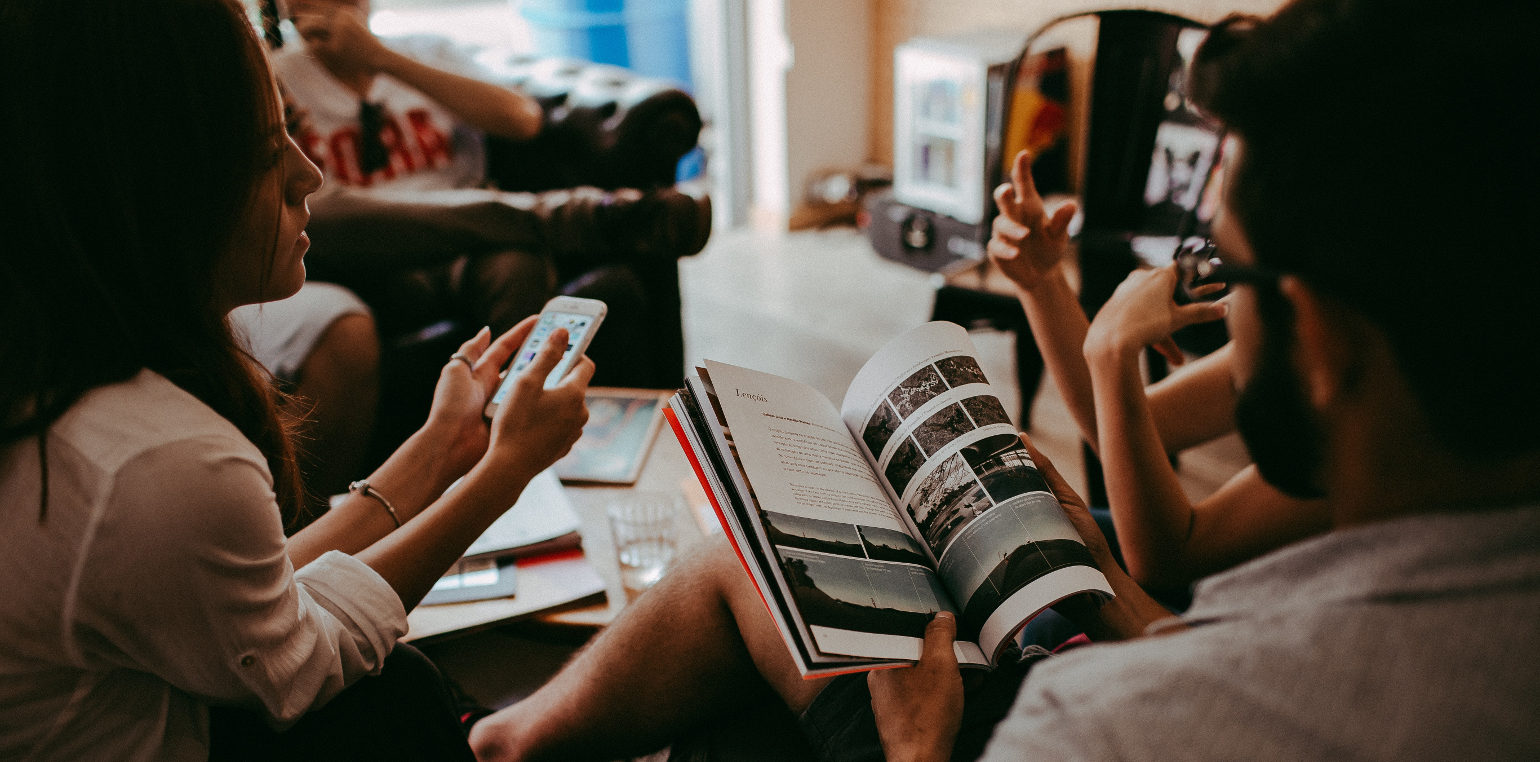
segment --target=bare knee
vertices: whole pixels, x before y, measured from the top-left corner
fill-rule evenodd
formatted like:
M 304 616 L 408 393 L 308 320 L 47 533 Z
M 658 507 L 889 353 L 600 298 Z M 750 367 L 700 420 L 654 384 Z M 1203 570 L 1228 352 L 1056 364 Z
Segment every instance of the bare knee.
M 725 537 L 717 535 L 705 538 L 690 548 L 682 565 L 669 574 L 678 573 L 705 589 L 700 592 L 712 596 L 725 606 L 749 659 L 760 676 L 792 711 L 799 712 L 807 706 L 826 683 L 827 679 L 804 679 L 797 668 L 763 598 L 736 552 Z
M 747 574 L 729 541 L 719 533 L 700 537 L 686 544 L 679 553 L 679 560 L 669 572 L 670 576 L 687 576 L 708 581 L 715 585 L 724 584 L 734 577 Z
M 506 733 L 499 732 L 491 718 L 472 725 L 469 735 L 469 743 L 478 762 L 510 762 L 517 759 L 514 747 L 509 741 Z
M 352 313 L 336 319 L 323 333 L 315 346 L 300 368 L 299 383 L 302 388 L 349 390 L 357 391 L 361 387 L 372 389 L 376 386 L 380 364 L 380 351 L 378 333 L 373 317 L 366 313 Z

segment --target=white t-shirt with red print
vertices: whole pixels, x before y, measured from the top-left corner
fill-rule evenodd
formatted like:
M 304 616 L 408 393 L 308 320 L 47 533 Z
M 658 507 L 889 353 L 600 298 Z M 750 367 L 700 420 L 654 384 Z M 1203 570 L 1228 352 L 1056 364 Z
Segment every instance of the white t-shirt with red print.
M 485 181 L 485 136 L 426 95 L 385 74 L 377 75 L 366 100 L 383 108 L 383 124 L 380 136 L 388 156 L 387 165 L 367 175 L 361 170 L 360 99 L 356 93 L 334 77 L 298 43 L 276 52 L 273 64 L 292 104 L 308 112 L 308 129 L 295 139 L 326 176 L 326 191 L 349 187 L 408 191 L 478 187 Z M 388 46 L 431 66 L 476 77 L 467 59 L 457 58 L 445 41 L 428 38 L 387 39 Z

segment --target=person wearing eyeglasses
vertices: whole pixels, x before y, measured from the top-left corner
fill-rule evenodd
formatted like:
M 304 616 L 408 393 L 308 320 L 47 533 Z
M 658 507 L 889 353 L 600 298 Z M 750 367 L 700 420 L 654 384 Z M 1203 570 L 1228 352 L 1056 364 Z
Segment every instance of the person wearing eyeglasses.
M 1169 455 L 1235 431 L 1238 396 L 1230 378 L 1234 349 L 1228 344 L 1190 364 L 1171 336 L 1183 327 L 1223 319 L 1228 303 L 1215 300 L 1227 286 L 1222 277 L 1240 278 L 1245 271 L 1220 266 L 1212 245 L 1183 249 L 1169 267 L 1134 270 L 1089 322 L 1066 273 L 1072 202 L 1049 213 L 1031 180 L 1031 157 L 1024 150 L 1014 158 L 1010 180 L 995 190 L 998 213 L 987 248 L 992 261 L 1012 281 L 1048 368 L 1085 440 L 1101 459 L 1116 544 L 1132 578 L 1179 607 L 1191 582 L 1327 528 L 1326 507 L 1319 501 L 1290 498 L 1263 480 L 1254 465 L 1248 465 L 1210 495 L 1188 497 L 1179 482 Z M 1144 386 L 1140 362 L 1145 347 L 1153 347 L 1179 370 L 1151 386 Z M 1173 298 L 1179 288 L 1187 291 L 1188 303 L 1180 304 Z
M 1174 617 L 1119 567 L 1080 501 L 1047 459 L 1033 456 L 1117 593 L 1107 602 L 1064 607 L 1097 643 L 1036 660 L 1019 683 L 991 696 L 958 673 L 950 617 L 932 621 L 917 665 L 814 680 L 801 680 L 764 605 L 724 541 L 710 562 L 689 560 L 639 599 L 545 687 L 472 728 L 472 744 L 481 759 L 611 759 L 645 752 L 688 728 L 735 716 L 747 697 L 773 692 L 795 713 L 817 759 L 831 760 L 1006 760 L 1112 760 L 1531 759 L 1540 757 L 1540 659 L 1540 400 L 1529 368 L 1540 347 L 1533 292 L 1540 275 L 1531 221 L 1540 202 L 1540 147 L 1531 128 L 1540 70 L 1540 6 L 1521 0 L 1468 4 L 1456 12 L 1433 0 L 1293 0 L 1269 18 L 1233 16 L 1214 28 L 1194 59 L 1193 100 L 1226 126 L 1238 146 L 1213 229 L 1219 263 L 1202 267 L 1231 280 L 1226 306 L 1160 312 L 1179 283 L 1173 268 L 1143 273 L 1119 295 L 1130 316 L 1087 329 L 1088 363 L 1125 359 L 1194 316 L 1223 311 L 1231 343 L 1216 379 L 1233 390 L 1234 423 L 1263 480 L 1292 501 L 1319 501 L 1328 527 L 1202 579 L 1189 608 Z M 1104 378 L 1089 385 L 1103 457 L 1125 437 L 1141 452 L 1165 452 L 1149 415 L 1118 428 L 1106 425 L 1110 406 L 1150 409 L 1136 375 L 1096 372 Z

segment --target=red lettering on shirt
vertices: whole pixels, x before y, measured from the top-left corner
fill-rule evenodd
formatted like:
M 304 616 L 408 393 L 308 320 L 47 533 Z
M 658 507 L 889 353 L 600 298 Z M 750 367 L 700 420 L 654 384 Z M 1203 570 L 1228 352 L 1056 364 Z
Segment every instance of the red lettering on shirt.
M 363 176 L 359 161 L 359 129 L 353 125 L 339 129 L 331 134 L 328 141 L 328 150 L 334 161 L 334 174 L 331 178 L 345 185 L 368 186 L 370 180 Z
M 425 109 L 418 108 L 409 110 L 406 115 L 411 132 L 420 151 L 426 166 L 441 167 L 449 164 L 452 156 L 452 152 L 449 138 L 433 124 L 430 113 Z
M 356 125 L 342 127 L 323 139 L 319 134 L 308 132 L 302 136 L 301 146 L 307 156 L 321 168 L 330 182 L 359 187 L 369 187 L 377 181 L 386 182 L 404 174 L 447 166 L 451 163 L 453 151 L 449 137 L 433 123 L 432 116 L 428 109 L 407 110 L 404 121 L 391 117 L 382 124 L 380 138 L 387 153 L 387 166 L 366 177 L 360 165 L 361 147 L 360 131 Z
M 417 169 L 417 163 L 405 143 L 403 132 L 398 122 L 392 119 L 382 123 L 380 136 L 382 143 L 386 149 L 389 160 L 387 168 L 391 176 L 395 175 L 398 167 L 402 173 L 409 173 Z

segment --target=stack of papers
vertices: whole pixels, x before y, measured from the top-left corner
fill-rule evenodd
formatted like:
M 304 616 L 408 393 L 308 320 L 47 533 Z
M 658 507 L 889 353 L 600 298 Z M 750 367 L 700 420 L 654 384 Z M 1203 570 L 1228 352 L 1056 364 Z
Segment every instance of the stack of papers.
M 418 613 L 447 604 L 466 605 L 470 602 L 498 602 L 504 605 L 502 619 L 534 613 L 590 597 L 605 590 L 603 581 L 581 553 L 581 522 L 556 474 L 548 469 L 533 478 L 516 502 L 469 547 L 460 562 L 435 584 L 413 616 L 411 637 L 421 637 Z M 469 616 L 465 611 L 443 617 L 426 616 L 435 621 L 444 621 L 430 629 L 446 627 Z

